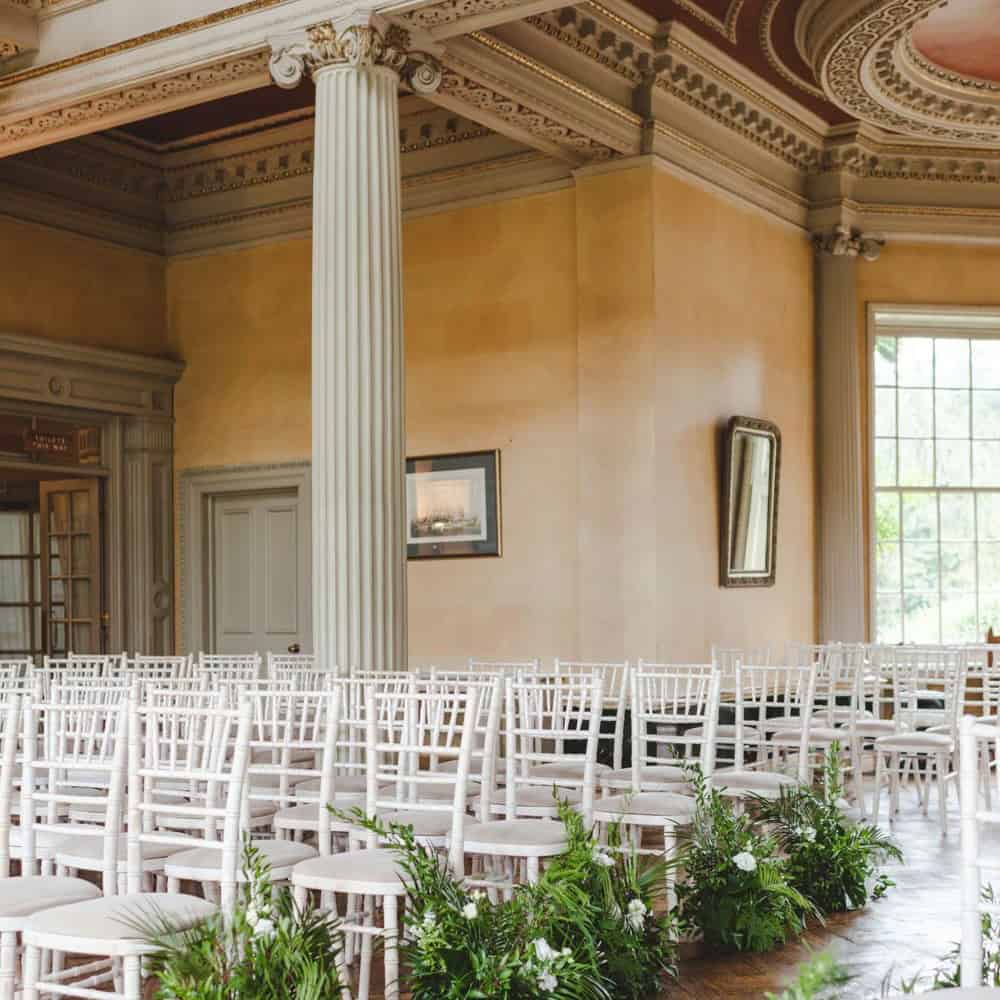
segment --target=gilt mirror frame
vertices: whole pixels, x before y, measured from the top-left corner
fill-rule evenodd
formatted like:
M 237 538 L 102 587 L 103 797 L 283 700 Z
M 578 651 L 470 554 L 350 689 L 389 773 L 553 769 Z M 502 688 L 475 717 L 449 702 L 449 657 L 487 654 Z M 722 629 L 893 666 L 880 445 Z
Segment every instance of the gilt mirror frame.
M 725 432 L 723 452 L 722 498 L 720 526 L 720 586 L 727 588 L 750 587 L 769 587 L 775 585 L 779 487 L 781 459 L 781 435 L 777 425 L 768 421 L 735 415 L 728 422 Z M 769 466 L 769 490 L 767 515 L 766 566 L 760 570 L 748 570 L 734 566 L 733 552 L 734 524 L 737 508 L 734 492 L 738 485 L 735 479 L 733 465 L 736 455 L 734 445 L 740 435 L 754 435 L 769 439 L 772 445 Z

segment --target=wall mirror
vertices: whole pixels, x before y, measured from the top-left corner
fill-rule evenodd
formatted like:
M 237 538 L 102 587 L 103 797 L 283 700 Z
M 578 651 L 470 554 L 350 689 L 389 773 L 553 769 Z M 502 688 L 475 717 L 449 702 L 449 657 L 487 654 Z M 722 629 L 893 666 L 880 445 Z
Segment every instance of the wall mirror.
M 726 429 L 724 447 L 722 513 L 720 548 L 720 585 L 724 587 L 768 586 L 774 585 L 781 439 L 777 426 L 769 422 L 745 417 L 732 417 Z

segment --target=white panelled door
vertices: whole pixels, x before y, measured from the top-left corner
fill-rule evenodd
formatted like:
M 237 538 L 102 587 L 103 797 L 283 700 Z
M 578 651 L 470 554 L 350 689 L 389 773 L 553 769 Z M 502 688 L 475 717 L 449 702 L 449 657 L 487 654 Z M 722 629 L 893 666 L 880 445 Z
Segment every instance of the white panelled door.
M 212 502 L 210 566 L 213 652 L 220 653 L 311 651 L 308 564 L 309 526 L 297 490 L 215 497 Z

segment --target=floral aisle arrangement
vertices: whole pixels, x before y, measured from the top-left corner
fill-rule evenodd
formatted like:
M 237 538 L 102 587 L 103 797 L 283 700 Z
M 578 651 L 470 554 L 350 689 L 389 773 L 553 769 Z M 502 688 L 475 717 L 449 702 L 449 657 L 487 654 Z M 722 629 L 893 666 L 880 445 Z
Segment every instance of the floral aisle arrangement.
M 336 918 L 311 909 L 298 910 L 289 888 L 273 890 L 269 869 L 260 852 L 248 841 L 244 850 L 244 870 L 248 878 L 230 921 L 216 916 L 183 930 L 174 929 L 165 918 L 137 922 L 138 929 L 160 949 L 147 960 L 148 971 L 159 980 L 159 1000 L 332 1000 L 343 993 L 335 961 L 342 941 Z
M 638 999 L 656 995 L 675 970 L 675 946 L 670 919 L 653 911 L 666 869 L 660 863 L 641 868 L 632 850 L 620 850 L 618 844 L 598 845 L 578 814 L 560 807 L 569 842 L 568 850 L 545 868 L 537 885 L 518 886 L 509 900 L 494 902 L 486 894 L 455 879 L 442 858 L 417 844 L 409 827 L 393 826 L 387 829 L 356 814 L 353 819 L 375 832 L 397 851 L 408 882 L 407 920 L 410 930 L 402 945 L 407 987 L 414 1000 L 458 1000 L 463 997 L 493 1000 L 546 997 L 555 1000 Z
M 803 931 L 808 916 L 819 915 L 817 909 L 792 883 L 786 861 L 779 857 L 777 841 L 762 832 L 749 811 L 737 814 L 718 789 L 711 788 L 699 769 L 692 768 L 689 776 L 695 792 L 696 806 L 689 842 L 678 851 L 672 862 L 682 873 L 677 886 L 677 913 L 681 930 L 687 933 L 701 932 L 707 947 L 718 950 L 766 952 Z
M 902 861 L 902 855 L 897 846 L 876 825 L 852 823 L 844 814 L 843 786 L 839 762 L 839 748 L 834 743 L 827 755 L 824 790 L 818 793 L 809 788 L 782 789 L 779 798 L 772 800 L 756 798 L 750 806 L 758 820 L 773 827 L 779 846 L 786 857 L 785 869 L 790 883 L 824 915 L 863 907 L 872 899 L 880 899 L 894 883 L 880 867 L 887 860 Z

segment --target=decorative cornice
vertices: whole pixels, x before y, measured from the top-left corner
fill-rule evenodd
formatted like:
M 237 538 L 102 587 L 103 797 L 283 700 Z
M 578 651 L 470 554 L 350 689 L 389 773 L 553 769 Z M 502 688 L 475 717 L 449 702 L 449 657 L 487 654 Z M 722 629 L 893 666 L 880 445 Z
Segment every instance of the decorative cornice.
M 760 17 L 758 27 L 758 41 L 768 63 L 782 79 L 813 97 L 826 99 L 822 89 L 813 82 L 802 78 L 788 67 L 775 48 L 771 30 L 775 11 L 782 0 L 766 0 L 765 6 Z
M 816 252 L 836 256 L 859 257 L 871 262 L 877 260 L 885 243 L 885 239 L 879 236 L 865 234 L 838 224 L 830 232 L 814 234 L 812 241 Z
M 394 72 L 417 93 L 432 94 L 441 83 L 441 69 L 436 59 L 426 52 L 412 51 L 410 34 L 404 27 L 379 21 L 367 20 L 363 23 L 348 23 L 341 26 L 328 21 L 312 26 L 305 31 L 304 38 L 281 43 L 273 48 L 269 64 L 271 75 L 278 87 L 295 88 L 306 74 L 313 76 L 329 67 L 346 66 L 358 69 L 384 67 Z
M 729 0 L 725 17 L 721 20 L 714 16 L 693 0 L 675 0 L 678 6 L 699 21 L 717 31 L 733 45 L 737 42 L 736 28 L 738 19 L 744 4 L 744 0 Z

